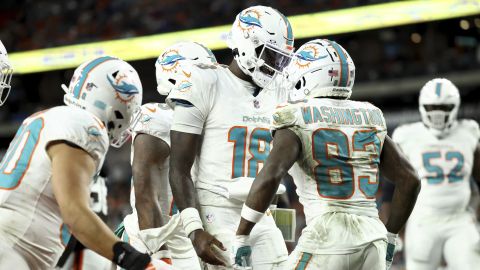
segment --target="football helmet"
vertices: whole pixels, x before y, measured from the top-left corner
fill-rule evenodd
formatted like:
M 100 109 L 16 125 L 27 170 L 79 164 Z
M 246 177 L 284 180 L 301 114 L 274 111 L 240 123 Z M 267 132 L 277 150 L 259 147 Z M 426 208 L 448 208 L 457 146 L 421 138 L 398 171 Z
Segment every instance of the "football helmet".
M 6 50 L 2 42 L 0 40 L 0 106 L 2 106 L 8 97 L 9 94 L 11 89 L 11 85 L 10 84 L 13 72 L 13 70 L 8 59 L 8 55 Z
M 344 48 L 335 42 L 324 39 L 316 39 L 306 43 L 297 50 L 292 61 L 286 69 L 284 73 L 286 84 L 289 90 L 289 100 L 293 102 L 315 97 L 338 97 L 347 99 L 350 97 L 355 77 L 355 66 L 352 59 Z
M 245 74 L 250 76 L 255 84 L 264 89 L 288 65 L 291 60 L 294 48 L 294 39 L 291 25 L 287 18 L 277 10 L 270 7 L 262 6 L 253 6 L 242 11 L 237 15 L 227 39 L 228 46 L 233 52 L 234 58 L 240 68 Z
M 155 64 L 157 85 L 157 91 L 162 95 L 168 95 L 175 86 L 181 76 L 185 76 L 189 77 L 191 75 L 187 64 L 217 64 L 217 61 L 212 51 L 200 43 L 192 42 L 180 42 L 168 47 L 158 58 Z
M 419 99 L 419 108 L 423 123 L 436 135 L 440 136 L 446 133 L 450 129 L 457 118 L 457 115 L 460 104 L 460 96 L 457 88 L 450 80 L 443 78 L 436 78 L 427 82 L 421 89 Z
M 124 61 L 110 56 L 103 56 L 81 64 L 75 71 L 73 75 L 68 88 L 64 85 L 61 86 L 65 90 L 64 103 L 69 106 L 79 107 L 92 113 L 96 116 L 103 122 L 107 129 L 111 145 L 118 148 L 130 138 L 129 126 L 132 117 L 140 107 L 142 100 L 142 84 L 136 71 L 131 65 Z

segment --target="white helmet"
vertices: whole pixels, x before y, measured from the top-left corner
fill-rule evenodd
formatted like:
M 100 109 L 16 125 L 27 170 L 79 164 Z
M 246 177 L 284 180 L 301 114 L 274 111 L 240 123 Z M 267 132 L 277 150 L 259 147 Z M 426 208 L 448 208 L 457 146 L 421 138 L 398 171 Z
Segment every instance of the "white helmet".
M 216 58 L 210 49 L 199 43 L 193 42 L 180 42 L 168 47 L 158 58 L 155 64 L 156 69 L 157 91 L 162 95 L 168 95 L 175 86 L 178 81 L 180 76 L 190 76 L 190 72 L 188 69 L 188 64 L 213 64 L 217 64 Z M 186 65 L 184 59 L 189 63 Z
M 11 87 L 10 83 L 12 78 L 13 70 L 8 59 L 8 55 L 6 49 L 1 41 L 0 42 L 0 106 L 2 106 L 8 97 Z
M 228 46 L 233 52 L 235 60 L 242 71 L 247 75 L 251 76 L 254 83 L 260 87 L 265 88 L 269 83 L 273 81 L 276 75 L 281 72 L 290 62 L 294 48 L 293 47 L 294 40 L 291 26 L 287 18 L 277 10 L 270 7 L 262 6 L 254 6 L 244 10 L 238 14 L 233 24 L 227 40 Z
M 437 78 L 427 82 L 420 91 L 419 102 L 419 108 L 423 122 L 435 135 L 440 136 L 446 133 L 450 129 L 457 118 L 457 115 L 460 104 L 460 96 L 457 88 L 450 80 L 443 78 Z
M 64 102 L 69 106 L 79 107 L 92 113 L 100 119 L 105 125 L 107 129 L 111 145 L 115 147 L 119 147 L 129 139 L 130 135 L 128 128 L 133 115 L 140 107 L 142 100 L 142 85 L 136 70 L 128 63 L 120 59 L 108 56 L 103 56 L 90 61 L 85 62 L 76 69 L 71 80 L 68 89 L 64 84 L 62 87 L 65 91 Z
M 339 97 L 347 99 L 350 97 L 355 77 L 355 67 L 352 59 L 344 48 L 335 42 L 324 39 L 316 39 L 306 43 L 297 50 L 293 60 L 285 70 L 286 84 L 290 91 L 289 96 L 289 101 L 299 101 L 306 98 L 319 97 Z

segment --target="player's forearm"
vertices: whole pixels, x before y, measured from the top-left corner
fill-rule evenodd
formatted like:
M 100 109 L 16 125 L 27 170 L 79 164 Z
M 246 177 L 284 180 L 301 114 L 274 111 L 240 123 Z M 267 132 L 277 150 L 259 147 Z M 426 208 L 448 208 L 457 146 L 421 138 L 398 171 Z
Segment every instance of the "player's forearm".
M 175 203 L 177 207 L 180 211 L 190 207 L 197 208 L 195 188 L 192 180 L 190 176 L 188 170 L 188 174 L 186 174 L 177 169 L 178 168 L 171 167 L 169 175 L 170 184 L 172 191 L 173 196 L 175 199 Z
M 136 194 L 135 208 L 137 212 L 139 227 L 140 230 L 143 230 L 151 228 L 156 228 L 164 226 L 168 221 L 163 217 L 162 213 L 161 208 L 157 200 L 152 199 L 148 197 L 143 198 L 143 197 Z
M 115 243 L 120 241 L 99 217 L 91 210 L 86 206 L 73 205 L 70 207 L 64 207 L 62 210 L 62 214 L 64 221 L 73 235 L 84 245 L 107 259 L 112 260 L 113 258 L 113 247 Z
M 159 227 L 163 226 L 166 222 L 162 216 L 161 208 L 157 199 L 157 195 L 154 186 L 151 182 L 152 179 L 155 179 L 155 176 L 149 173 L 149 168 L 145 166 L 139 167 L 135 162 L 133 168 L 133 173 L 135 197 L 135 208 L 137 212 L 140 230 Z
M 182 211 L 187 208 L 197 208 L 195 189 L 190 173 L 192 167 L 194 162 L 199 143 L 201 139 L 201 135 L 181 132 L 173 130 L 171 132 L 171 146 L 169 180 L 175 202 L 179 210 Z
M 267 167 L 261 170 L 261 171 L 253 183 L 245 204 L 252 209 L 258 212 L 264 213 L 266 211 L 273 200 L 282 178 L 286 172 L 282 173 L 273 173 L 275 172 Z M 237 231 L 237 235 L 249 235 L 255 224 L 255 223 L 249 221 L 243 218 L 242 218 Z
M 392 201 L 390 214 L 387 222 L 386 227 L 389 232 L 396 233 L 400 231 L 407 221 L 414 207 L 418 194 L 420 190 L 420 182 L 416 176 L 415 172 L 410 172 L 410 176 L 409 176 L 402 181 L 397 181 Z

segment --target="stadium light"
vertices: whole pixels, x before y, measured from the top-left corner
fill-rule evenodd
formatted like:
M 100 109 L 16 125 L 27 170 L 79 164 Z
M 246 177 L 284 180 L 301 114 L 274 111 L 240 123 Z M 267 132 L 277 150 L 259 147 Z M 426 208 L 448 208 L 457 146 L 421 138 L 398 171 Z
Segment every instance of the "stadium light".
M 424 22 L 475 15 L 480 13 L 480 0 L 438 0 L 432 1 L 417 0 L 413 1 L 402 1 L 344 9 L 293 16 L 289 16 L 296 39 L 316 37 L 403 25 Z M 13 53 L 9 55 L 15 73 L 20 74 L 39 72 L 76 67 L 81 63 L 94 57 L 106 54 L 116 56 L 128 61 L 155 58 L 167 47 L 179 41 L 195 41 L 200 42 L 213 50 L 226 48 L 225 39 L 231 25 L 219 26 L 124 39 L 57 47 L 52 48 Z

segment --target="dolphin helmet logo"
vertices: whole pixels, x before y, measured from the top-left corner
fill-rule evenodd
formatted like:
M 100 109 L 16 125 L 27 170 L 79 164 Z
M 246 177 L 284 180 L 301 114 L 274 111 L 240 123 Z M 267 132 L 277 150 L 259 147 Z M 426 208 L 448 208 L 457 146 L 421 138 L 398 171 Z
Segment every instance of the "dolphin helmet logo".
M 139 94 L 139 90 L 138 89 L 135 85 L 130 83 L 123 79 L 127 78 L 127 76 L 123 74 L 117 74 L 114 79 L 113 75 L 112 75 L 108 74 L 107 78 L 110 84 L 115 90 L 116 97 L 122 102 L 125 103 L 133 99 L 134 95 Z
M 329 55 L 320 55 L 319 48 L 312 44 L 312 45 L 305 46 L 302 50 L 296 53 L 296 59 L 297 57 L 296 63 L 300 68 L 304 68 L 308 67 L 311 63 L 311 62 L 319 60 L 327 57 Z
M 260 21 L 260 16 L 261 18 L 260 12 L 254 9 L 249 9 L 244 12 L 239 14 L 239 18 L 238 25 L 239 28 L 245 31 L 249 31 L 250 30 L 254 27 L 258 27 L 262 28 L 263 27 Z
M 175 71 L 178 65 L 178 61 L 184 60 L 186 59 L 184 56 L 180 55 L 178 51 L 173 49 L 164 53 L 157 61 L 161 66 L 164 71 Z
M 178 84 L 177 89 L 177 90 L 181 92 L 185 92 L 189 90 L 193 84 L 189 81 L 187 80 L 183 80 Z

